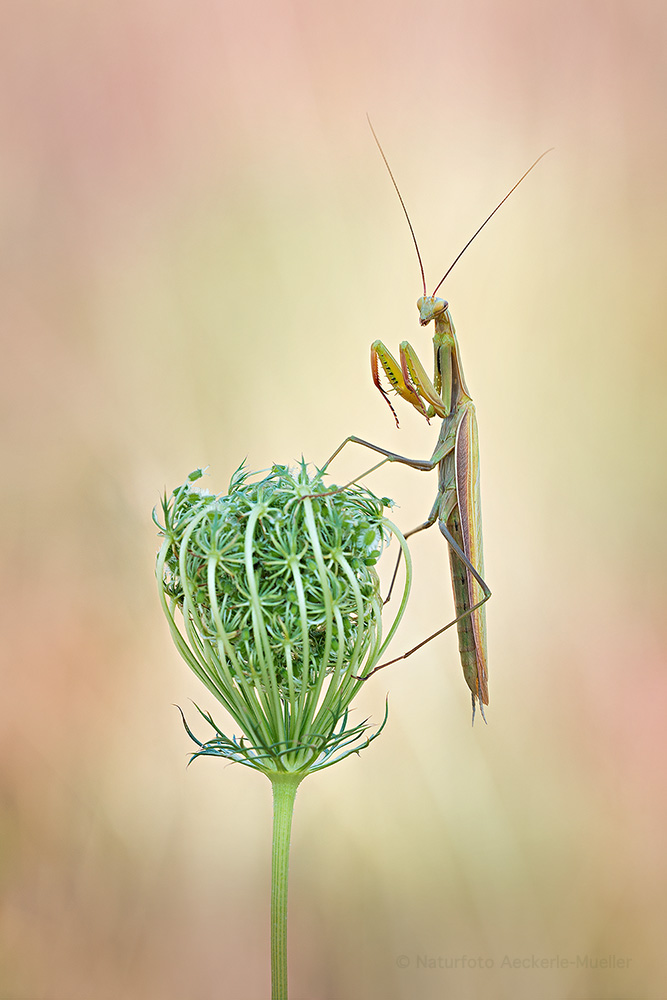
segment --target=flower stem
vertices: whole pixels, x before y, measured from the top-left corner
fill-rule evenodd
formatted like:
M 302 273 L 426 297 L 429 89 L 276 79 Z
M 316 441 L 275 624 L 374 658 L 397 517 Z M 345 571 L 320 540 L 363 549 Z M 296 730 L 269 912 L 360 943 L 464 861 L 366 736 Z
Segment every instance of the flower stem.
M 271 956 L 272 1000 L 288 1000 L 287 933 L 287 913 L 289 854 L 291 828 L 295 796 L 299 784 L 305 775 L 301 773 L 289 772 L 277 772 L 269 776 L 272 783 L 273 801 L 272 879 L 271 886 Z

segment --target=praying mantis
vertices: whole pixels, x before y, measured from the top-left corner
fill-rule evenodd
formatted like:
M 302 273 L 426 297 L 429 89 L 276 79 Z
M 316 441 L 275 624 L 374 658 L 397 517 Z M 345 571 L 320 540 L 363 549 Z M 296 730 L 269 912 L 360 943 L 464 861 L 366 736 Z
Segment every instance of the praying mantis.
M 398 415 L 379 377 L 382 369 L 392 391 L 409 403 L 429 422 L 435 416 L 442 421 L 435 448 L 430 458 L 416 459 L 404 456 L 353 435 L 348 436 L 325 464 L 324 470 L 348 443 L 355 443 L 382 455 L 381 461 L 357 478 L 361 478 L 387 463 L 398 463 L 426 473 L 438 468 L 438 485 L 436 499 L 426 520 L 405 534 L 405 539 L 436 524 L 448 544 L 451 576 L 456 617 L 401 656 L 379 665 L 372 673 L 390 664 L 406 658 L 455 624 L 458 632 L 459 653 L 465 680 L 471 693 L 473 724 L 477 703 L 485 722 L 484 707 L 489 703 L 486 608 L 491 592 L 484 578 L 478 433 L 475 407 L 464 377 L 460 351 L 448 303 L 435 295 L 464 252 L 507 199 L 550 149 L 541 154 L 504 197 L 464 246 L 433 291 L 428 295 L 422 258 L 412 224 L 400 191 L 378 138 L 369 119 L 370 127 L 403 209 L 416 251 L 421 274 L 423 293 L 417 303 L 420 326 L 434 322 L 434 378 L 429 378 L 414 349 L 407 340 L 401 343 L 398 362 L 380 339 L 371 344 L 371 367 L 373 382 L 391 409 L 398 428 Z

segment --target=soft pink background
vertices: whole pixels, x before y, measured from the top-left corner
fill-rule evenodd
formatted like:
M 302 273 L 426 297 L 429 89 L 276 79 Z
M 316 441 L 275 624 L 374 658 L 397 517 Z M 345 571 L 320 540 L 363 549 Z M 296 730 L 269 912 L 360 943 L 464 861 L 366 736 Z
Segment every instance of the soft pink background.
M 468 698 L 451 634 L 369 683 L 359 710 L 379 720 L 390 689 L 391 722 L 370 751 L 304 784 L 296 804 L 291 885 L 292 995 L 306 1000 L 665 997 L 667 682 L 665 670 L 666 440 L 667 17 L 663 2 L 449 2 L 154 0 L 9 2 L 0 11 L 0 203 L 4 508 L 0 842 L 0 994 L 12 1000 L 177 1000 L 205 996 L 249 1000 L 268 996 L 269 784 L 250 772 L 204 760 L 185 770 L 189 745 L 172 703 L 214 706 L 171 647 L 154 589 L 152 505 L 197 465 L 211 464 L 210 488 L 221 491 L 244 455 L 254 469 L 304 456 L 319 463 L 351 431 L 412 455 L 429 455 L 437 431 L 405 411 L 400 432 L 369 380 L 368 343 L 380 336 L 393 348 L 406 336 L 429 361 L 429 336 L 416 325 L 419 273 L 404 220 L 364 119 L 370 113 L 410 208 L 432 286 L 489 210 L 542 150 L 556 147 L 495 218 L 446 282 L 480 425 L 487 573 L 491 585 L 489 726 L 470 726 Z M 445 546 L 435 532 L 415 541 L 415 596 L 395 652 L 452 617 Z M 432 502 L 436 479 L 393 468 L 369 483 L 401 504 L 395 518 L 407 529 L 423 518 Z M 341 482 L 372 463 L 352 449 L 337 466 Z

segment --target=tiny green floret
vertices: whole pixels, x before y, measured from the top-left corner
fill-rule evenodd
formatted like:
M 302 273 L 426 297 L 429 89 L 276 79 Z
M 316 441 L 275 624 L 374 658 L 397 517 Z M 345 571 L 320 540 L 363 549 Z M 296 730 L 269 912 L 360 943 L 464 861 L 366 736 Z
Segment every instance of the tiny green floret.
M 277 464 L 259 480 L 241 465 L 232 476 L 227 494 L 216 496 L 198 485 L 204 470 L 196 470 L 162 502 L 162 519 L 153 514 L 164 539 L 157 560 L 157 576 L 163 608 L 179 653 L 240 727 L 242 736 L 226 737 L 208 713 L 202 713 L 216 734 L 203 744 L 187 729 L 199 748 L 193 756 L 215 755 L 253 767 L 272 777 L 283 771 L 303 777 L 364 748 L 379 732 L 368 738 L 368 721 L 347 728 L 349 706 L 364 679 L 378 664 L 401 619 L 407 602 L 411 575 L 409 551 L 399 530 L 383 514 L 392 502 L 356 485 L 341 489 L 324 482 L 320 471 L 311 475 L 304 461 L 294 469 Z M 403 595 L 385 639 L 382 628 L 382 599 L 375 564 L 393 534 L 403 549 L 407 569 Z

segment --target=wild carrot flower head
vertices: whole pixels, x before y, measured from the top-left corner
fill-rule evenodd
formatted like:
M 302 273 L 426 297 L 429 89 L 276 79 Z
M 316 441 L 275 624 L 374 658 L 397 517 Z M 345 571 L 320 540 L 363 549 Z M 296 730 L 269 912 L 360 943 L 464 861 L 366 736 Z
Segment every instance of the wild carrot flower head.
M 224 756 L 272 774 L 281 770 L 307 773 L 327 766 L 368 744 L 366 722 L 347 728 L 348 708 L 363 679 L 378 663 L 406 607 L 410 577 L 409 555 L 401 534 L 382 514 L 389 502 L 358 486 L 341 489 L 324 484 L 320 473 L 311 476 L 304 462 L 295 469 L 275 465 L 266 477 L 256 480 L 241 466 L 232 477 L 227 495 L 216 496 L 195 485 L 203 473 L 198 469 L 162 503 L 162 544 L 156 564 L 161 600 L 176 645 L 183 658 L 243 730 L 242 738 L 227 737 L 206 714 L 217 735 L 195 753 Z M 375 565 L 393 533 L 402 545 L 408 568 L 403 596 L 386 639 L 382 635 L 382 600 Z

